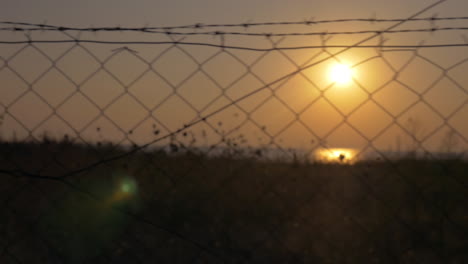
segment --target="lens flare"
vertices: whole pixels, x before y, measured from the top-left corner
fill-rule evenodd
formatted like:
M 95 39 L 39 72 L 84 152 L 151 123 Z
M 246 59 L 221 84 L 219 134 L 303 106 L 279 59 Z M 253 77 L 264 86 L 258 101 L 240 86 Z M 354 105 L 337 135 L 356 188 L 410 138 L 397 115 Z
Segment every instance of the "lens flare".
M 135 199 L 138 195 L 138 184 L 136 180 L 132 177 L 127 175 L 118 175 L 114 177 L 116 177 L 115 184 L 112 191 L 110 196 L 105 200 L 105 204 L 113 206 L 113 205 L 123 203 L 129 202 Z
M 123 193 L 134 194 L 137 188 L 135 181 L 132 179 L 128 178 L 123 180 L 122 181 L 120 184 L 120 189 Z

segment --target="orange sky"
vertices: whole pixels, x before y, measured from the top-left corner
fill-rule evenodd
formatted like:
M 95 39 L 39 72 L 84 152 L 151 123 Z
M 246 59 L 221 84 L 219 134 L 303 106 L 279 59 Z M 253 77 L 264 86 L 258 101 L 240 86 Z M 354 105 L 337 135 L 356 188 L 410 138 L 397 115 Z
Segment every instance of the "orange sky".
M 84 48 L 69 44 L 37 44 L 27 47 L 23 45 L 0 45 L 1 63 L 8 61 L 8 67 L 0 64 L 1 96 L 0 112 L 8 111 L 0 128 L 3 137 L 10 138 L 13 130 L 21 138 L 31 135 L 38 138 L 45 131 L 58 137 L 66 133 L 87 141 L 106 140 L 143 143 L 175 130 L 227 104 L 296 70 L 298 66 L 313 65 L 302 72 L 278 82 L 190 129 L 188 136 L 180 135 L 179 140 L 189 145 L 193 134 L 199 145 L 218 143 L 226 137 L 244 146 L 264 145 L 307 149 L 320 146 L 361 148 L 372 147 L 385 150 L 411 149 L 415 138 L 422 141 L 422 148 L 438 152 L 446 135 L 453 127 L 460 150 L 466 149 L 468 135 L 467 78 L 465 74 L 468 63 L 456 64 L 464 59 L 460 54 L 468 54 L 466 48 L 421 49 L 417 51 L 381 51 L 374 49 L 351 49 L 334 58 L 314 65 L 340 49 L 306 49 L 291 51 L 260 52 L 178 45 L 127 45 L 137 53 L 114 49 L 122 46 L 83 44 Z M 3 20 L 39 22 L 72 26 L 107 25 L 136 26 L 141 25 L 178 25 L 200 23 L 235 23 L 302 19 L 366 18 L 376 14 L 378 18 L 405 17 L 434 1 L 401 2 L 375 1 L 340 1 L 291 1 L 286 10 L 281 1 L 207 1 L 136 1 L 130 6 L 127 1 L 69 2 L 44 1 L 40 2 L 10 1 L 0 13 Z M 418 44 L 422 39 L 429 43 L 461 43 L 461 32 L 386 35 L 388 44 Z M 339 61 L 354 65 L 355 76 L 351 84 L 332 85 L 328 77 L 330 67 Z M 168 40 L 167 36 L 147 36 L 131 33 L 100 33 L 96 35 L 83 33 L 81 39 Z M 380 30 L 392 24 L 347 23 L 313 27 L 317 31 L 347 31 L 367 29 Z M 449 1 L 421 17 L 437 13 L 439 17 L 462 15 L 466 1 Z M 272 43 L 261 37 L 226 37 L 226 44 L 244 46 L 271 47 Z M 320 45 L 320 37 L 288 37 L 279 44 L 285 46 Z M 350 45 L 370 35 L 333 37 L 327 44 Z M 64 39 L 59 33 L 35 33 L 31 36 L 38 39 Z M 218 44 L 220 39 L 208 37 L 190 37 L 185 40 Z M 23 35 L 4 32 L 0 35 L 3 40 L 22 39 Z M 291 33 L 290 27 L 257 29 Z M 409 28 L 428 26 L 428 22 L 405 25 Z M 303 32 L 311 28 L 294 27 L 298 31 Z M 379 44 L 378 38 L 365 44 Z

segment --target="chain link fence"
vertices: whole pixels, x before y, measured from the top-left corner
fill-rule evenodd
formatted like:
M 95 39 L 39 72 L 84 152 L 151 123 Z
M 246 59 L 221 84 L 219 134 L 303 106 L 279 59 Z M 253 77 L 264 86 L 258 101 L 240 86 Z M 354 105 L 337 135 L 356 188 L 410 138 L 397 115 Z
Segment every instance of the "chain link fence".
M 468 45 L 462 41 L 439 42 L 465 29 L 466 18 L 415 18 L 407 19 L 361 19 L 227 25 L 203 25 L 157 28 L 71 28 L 37 24 L 3 22 L 0 44 L 0 175 L 0 263 L 396 263 L 463 263 L 468 260 L 467 169 L 466 157 L 468 128 L 467 85 Z M 329 79 L 330 71 L 335 65 L 348 65 L 352 75 L 350 80 Z M 359 31 L 333 30 L 335 24 L 338 28 L 359 27 Z M 428 43 L 418 42 L 423 38 L 430 39 Z

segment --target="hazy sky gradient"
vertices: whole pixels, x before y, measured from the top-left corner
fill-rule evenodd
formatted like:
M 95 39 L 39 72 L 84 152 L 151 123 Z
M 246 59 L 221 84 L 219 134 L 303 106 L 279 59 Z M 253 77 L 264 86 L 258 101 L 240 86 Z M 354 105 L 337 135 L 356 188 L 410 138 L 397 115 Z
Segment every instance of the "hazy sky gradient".
M 221 49 L 181 46 L 172 48 L 152 64 L 153 68 L 165 77 L 165 81 L 150 72 L 128 89 L 140 102 L 126 95 L 110 106 L 105 106 L 125 91 L 124 87 L 105 71 L 109 71 L 128 85 L 149 66 L 127 52 L 120 52 L 109 60 L 90 80 L 78 85 L 80 92 L 96 101 L 96 108 L 78 94 L 56 109 L 70 124 L 57 120 L 44 123 L 44 129 L 35 126 L 53 111 L 39 100 L 35 94 L 30 93 L 8 110 L 28 127 L 23 129 L 13 118 L 5 119 L 3 133 L 8 129 L 33 130 L 36 137 L 46 129 L 64 127 L 67 133 L 73 134 L 67 126 L 75 127 L 82 138 L 119 141 L 124 138 L 144 143 L 154 137 L 154 120 L 149 120 L 135 127 L 135 121 L 144 119 L 148 112 L 142 105 L 150 108 L 175 90 L 190 101 L 190 107 L 177 96 L 166 99 L 166 103 L 152 112 L 165 126 L 161 134 L 176 130 L 192 120 L 226 105 L 229 101 L 223 98 L 209 105 L 210 100 L 221 94 L 235 99 L 298 69 L 279 52 L 270 52 L 250 69 L 225 52 L 208 63 L 201 63 Z M 202 23 L 230 23 L 315 20 L 348 18 L 405 18 L 436 1 L 408 1 L 358 0 L 352 1 L 260 0 L 218 1 L 214 0 L 168 1 L 127 1 L 123 0 L 79 1 L 38 1 L 4 0 L 0 12 L 0 20 L 83 27 L 92 26 L 169 26 Z M 287 147 L 308 148 L 327 141 L 332 147 L 365 147 L 369 141 L 356 133 L 346 125 L 329 133 L 343 119 L 324 98 L 328 100 L 346 115 L 368 97 L 357 84 L 345 89 L 335 88 L 325 93 L 325 97 L 301 114 L 299 120 L 283 130 L 308 103 L 321 96 L 318 89 L 298 75 L 276 90 L 276 98 L 267 90 L 243 101 L 234 107 L 211 119 L 212 127 L 200 126 L 193 129 L 202 145 L 222 140 L 220 134 L 249 119 L 258 123 L 247 122 L 234 136 L 248 134 L 250 144 L 275 144 Z M 420 49 L 421 56 L 414 57 L 412 52 L 389 52 L 357 67 L 356 79 L 370 92 L 391 80 L 400 66 L 412 58 L 412 63 L 392 82 L 374 96 L 378 103 L 395 115 L 419 97 L 408 92 L 408 87 L 419 93 L 433 83 L 442 71 L 424 59 L 428 58 L 446 68 L 465 57 L 467 49 Z M 466 138 L 460 141 L 462 149 L 467 147 L 468 126 L 463 122 L 468 113 L 466 105 L 468 78 L 464 73 L 468 64 L 449 71 L 465 90 L 444 79 L 424 98 L 445 116 L 465 102 L 465 109 L 449 122 Z M 362 131 L 370 139 L 393 120 L 372 102 L 368 103 L 350 116 L 348 121 Z M 75 48 L 55 64 L 77 83 L 100 67 L 98 63 L 80 48 Z M 31 86 L 33 90 L 46 98 L 52 107 L 59 104 L 75 88 L 55 70 Z M 391 44 L 416 44 L 423 40 L 427 43 L 463 43 L 462 32 L 437 32 L 429 33 L 385 35 Z M 23 74 L 30 83 L 42 71 L 50 67 L 36 50 L 29 48 L 9 62 L 9 66 Z M 419 137 L 443 124 L 443 120 L 422 102 L 396 121 L 408 127 L 407 120 L 413 118 L 420 124 L 413 124 Z M 450 0 L 421 16 L 466 16 L 468 2 L 460 0 Z M 10 90 L 0 93 L 7 105 L 19 92 L 30 89 L 15 78 L 7 68 L 0 71 L 0 79 Z M 382 29 L 390 25 L 364 23 L 346 24 L 315 25 L 311 30 L 361 30 L 365 28 Z M 303 71 L 322 89 L 328 85 L 327 72 L 329 61 Z M 353 65 L 378 54 L 374 49 L 353 49 L 339 56 Z M 388 135 L 372 140 L 378 148 L 396 148 L 398 135 L 405 134 L 397 127 L 388 128 Z M 87 38 L 131 40 L 144 37 L 142 33 L 84 33 L 82 37 Z M 168 47 L 159 45 L 138 45 L 130 47 L 138 51 L 138 55 L 150 60 Z M 272 46 L 264 37 L 252 38 L 227 36 L 228 44 Z M 85 44 L 86 48 L 102 60 L 110 57 L 118 46 Z M 303 63 L 322 50 L 286 51 L 287 56 L 298 64 Z M 320 37 L 303 38 L 289 37 L 282 43 L 287 46 L 314 45 L 320 44 Z M 53 58 L 57 57 L 74 43 L 56 45 L 36 44 Z M 259 52 L 228 51 L 248 65 L 263 55 Z M 332 43 L 349 45 L 370 35 L 333 37 Z M 435 138 L 427 141 L 433 150 L 437 150 L 446 131 L 441 130 Z M 99 113 L 99 108 L 104 109 L 104 115 L 112 120 L 98 120 L 86 128 L 86 123 Z M 199 72 L 182 85 L 178 84 L 200 65 L 209 77 Z M 203 38 L 188 37 L 189 42 L 193 40 L 218 44 L 219 40 L 211 36 Z M 16 48 L 11 46 L 0 49 L 0 55 L 8 59 Z M 55 33 L 34 32 L 32 36 L 46 39 Z M 24 35 L 4 32 L 0 36 L 23 39 Z M 272 99 L 258 110 L 251 110 L 264 98 Z M 431 26 L 428 22 L 412 23 L 413 28 L 426 28 Z M 246 71 L 250 73 L 232 87 L 228 85 Z M 168 41 L 167 36 L 150 35 L 147 39 Z M 410 145 L 412 139 L 407 134 L 400 144 Z M 305 127 L 309 125 L 319 138 L 311 136 Z M 31 112 L 27 105 L 43 106 Z M 210 78 L 215 79 L 222 87 L 216 87 Z M 279 31 L 293 31 L 297 28 L 283 28 Z M 289 106 L 289 110 L 276 99 L 282 100 Z M 266 136 L 261 126 L 274 137 Z M 197 62 L 183 53 L 189 52 Z M 326 57 L 324 53 L 313 60 Z M 392 71 L 387 64 L 396 68 Z
M 313 17 L 317 19 L 328 19 L 348 17 L 370 17 L 375 14 L 378 18 L 393 17 L 405 17 L 436 1 L 432 0 L 352 0 L 332 0 L 239 0 L 235 1 L 227 0 L 137 0 L 133 1 L 123 0 L 44 0 L 40 1 L 28 0 L 3 0 L 0 14 L 1 20 L 26 21 L 40 23 L 46 21 L 53 24 L 62 24 L 72 26 L 88 26 L 92 24 L 96 26 L 112 26 L 116 25 L 141 26 L 145 24 L 156 25 L 170 25 L 204 23 L 239 23 L 249 21 L 257 22 L 262 21 L 295 20 L 307 19 Z M 464 16 L 468 7 L 468 2 L 463 0 L 449 0 L 433 11 L 440 16 Z

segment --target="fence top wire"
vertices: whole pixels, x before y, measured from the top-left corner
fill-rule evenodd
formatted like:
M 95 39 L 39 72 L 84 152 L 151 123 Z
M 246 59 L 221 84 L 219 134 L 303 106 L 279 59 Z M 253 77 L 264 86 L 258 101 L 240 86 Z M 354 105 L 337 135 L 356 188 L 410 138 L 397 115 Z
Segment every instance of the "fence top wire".
M 307 19 L 300 21 L 261 22 L 231 23 L 233 24 L 208 24 L 198 23 L 189 25 L 175 26 L 160 26 L 154 27 L 150 26 L 138 27 L 123 27 L 119 26 L 113 27 L 69 27 L 46 24 L 8 21 L 0 21 L 0 24 L 14 26 L 4 29 L 13 30 L 46 30 L 69 31 L 135 31 L 158 30 L 194 29 L 221 28 L 226 28 L 230 27 L 235 28 L 249 28 L 263 26 L 271 26 L 304 25 L 306 26 L 324 24 L 357 22 L 377 23 L 416 22 L 426 21 L 434 24 L 437 21 L 463 21 L 468 20 L 468 17 L 457 16 L 453 17 L 438 17 L 434 15 L 430 17 L 405 19 L 405 18 L 380 19 L 376 18 L 356 18 L 344 19 L 322 20 Z M 21 26 L 31 27 L 29 28 L 21 28 Z
M 383 38 L 383 34 L 414 33 L 461 32 L 460 42 L 436 43 L 430 44 L 420 43 L 415 45 L 401 44 L 386 45 L 384 39 L 377 44 L 369 45 L 357 45 L 352 48 L 372 48 L 405 49 L 428 48 L 463 47 L 468 46 L 468 42 L 462 32 L 468 31 L 468 26 L 460 25 L 437 25 L 437 22 L 444 22 L 467 21 L 468 17 L 438 17 L 434 15 L 430 17 L 405 19 L 399 18 L 390 19 L 364 18 L 326 20 L 316 20 L 268 22 L 252 23 L 254 22 L 231 24 L 203 24 L 199 23 L 191 25 L 173 26 L 164 26 L 124 27 L 120 26 L 110 27 L 70 27 L 48 24 L 6 21 L 0 22 L 0 32 L 24 32 L 25 39 L 17 38 L 13 40 L 0 40 L 0 44 L 65 43 L 84 43 L 118 45 L 170 45 L 203 46 L 226 49 L 236 49 L 263 52 L 277 50 L 320 49 L 331 48 L 347 48 L 348 44 L 338 44 L 330 45 L 328 39 L 333 36 L 360 35 L 379 35 Z M 303 37 L 322 37 L 321 45 L 278 46 L 268 47 L 255 47 L 247 45 L 227 45 L 226 36 L 240 37 L 263 37 L 267 38 L 296 36 Z M 413 28 L 391 29 L 372 29 L 349 31 L 333 31 L 317 29 L 310 31 L 308 26 L 313 25 L 353 22 L 366 22 L 371 24 L 395 22 L 399 23 L 418 22 L 428 22 L 427 27 L 419 25 Z M 101 32 L 130 32 L 154 35 L 168 36 L 169 40 L 142 40 L 136 39 L 118 40 L 100 40 L 93 37 L 83 37 L 80 33 L 98 33 Z M 66 39 L 57 39 L 57 37 L 50 39 L 32 37 L 32 32 L 52 32 L 63 33 Z M 184 37 L 191 36 L 210 36 L 220 38 L 220 44 L 216 43 L 216 39 L 208 41 L 186 41 Z M 302 29 L 289 30 L 285 32 L 274 32 L 279 26 L 306 26 Z M 264 26 L 268 28 L 269 32 L 252 31 L 251 28 Z M 233 31 L 223 30 L 227 28 L 244 28 L 244 31 Z M 72 32 L 79 32 L 76 36 L 68 34 Z M 178 40 L 171 36 L 179 36 Z
M 323 20 L 317 21 L 311 20 L 287 22 L 288 21 L 278 22 L 246 23 L 234 24 L 203 24 L 199 23 L 191 25 L 175 26 L 164 26 L 123 27 L 119 26 L 111 27 L 70 27 L 45 24 L 41 24 L 22 22 L 2 21 L 0 25 L 5 25 L 4 27 L 0 27 L 0 31 L 16 31 L 31 32 L 35 31 L 76 32 L 137 32 L 149 34 L 160 34 L 184 36 L 201 35 L 208 35 L 215 36 L 222 35 L 271 37 L 274 36 L 312 36 L 345 35 L 374 34 L 384 33 L 381 30 L 336 31 L 309 31 L 308 28 L 303 32 L 248 32 L 248 29 L 261 26 L 271 29 L 278 26 L 304 26 L 350 22 L 368 22 L 372 24 L 386 22 L 406 22 L 411 21 L 416 22 L 425 21 L 429 23 L 427 27 L 420 27 L 396 30 L 386 30 L 385 34 L 448 31 L 467 31 L 468 27 L 460 26 L 438 26 L 435 22 L 442 21 L 463 21 L 468 20 L 468 17 L 445 17 L 439 18 L 435 16 L 424 18 L 415 18 L 410 20 L 400 19 L 382 19 L 372 18 L 368 19 L 364 18 L 352 19 Z M 221 30 L 224 28 L 244 28 L 244 31 L 231 31 Z M 220 27 L 220 30 L 214 30 L 205 31 L 209 29 L 216 29 Z
M 383 33 L 387 34 L 406 33 L 420 33 L 429 32 L 429 33 L 445 31 L 467 31 L 468 27 L 440 27 L 434 26 L 427 28 L 419 28 L 395 30 L 391 30 L 383 32 L 380 30 L 370 30 L 348 31 L 324 31 L 302 32 L 292 32 L 282 33 L 266 32 L 262 33 L 254 32 L 217 31 L 189 32 L 185 32 L 166 30 L 156 30 L 148 28 L 95 28 L 77 29 L 73 28 L 65 29 L 59 27 L 57 28 L 49 28 L 33 27 L 35 28 L 17 27 L 12 28 L 8 27 L 0 28 L 0 31 L 23 31 L 27 32 L 32 31 L 59 31 L 63 32 L 68 31 L 91 32 L 113 32 L 117 31 L 122 32 L 129 31 L 153 34 L 188 36 L 200 35 L 217 36 L 221 35 L 244 36 L 269 37 L 301 36 L 317 36 L 340 35 L 350 35 L 373 34 L 378 34 Z
M 204 42 L 195 42 L 179 41 L 175 40 L 171 41 L 104 41 L 85 39 L 75 39 L 53 40 L 41 40 L 27 39 L 29 40 L 11 41 L 0 41 L 0 44 L 31 44 L 36 43 L 40 44 L 67 43 L 85 43 L 96 44 L 119 45 L 170 45 L 193 46 L 204 46 L 225 49 L 229 49 L 253 51 L 264 52 L 284 50 L 293 50 L 316 49 L 339 48 L 347 48 L 351 46 L 348 45 L 326 45 L 328 44 L 320 45 L 296 46 L 286 46 L 280 47 L 276 46 L 265 48 L 258 48 L 247 46 L 240 46 L 219 44 Z M 407 49 L 411 50 L 423 48 L 445 48 L 468 47 L 468 43 L 457 43 L 435 44 L 424 44 L 408 45 L 402 44 L 398 45 L 385 45 L 381 43 L 380 44 L 368 45 L 357 45 L 352 47 L 354 49 L 359 48 L 370 49 L 368 48 L 389 49 Z

